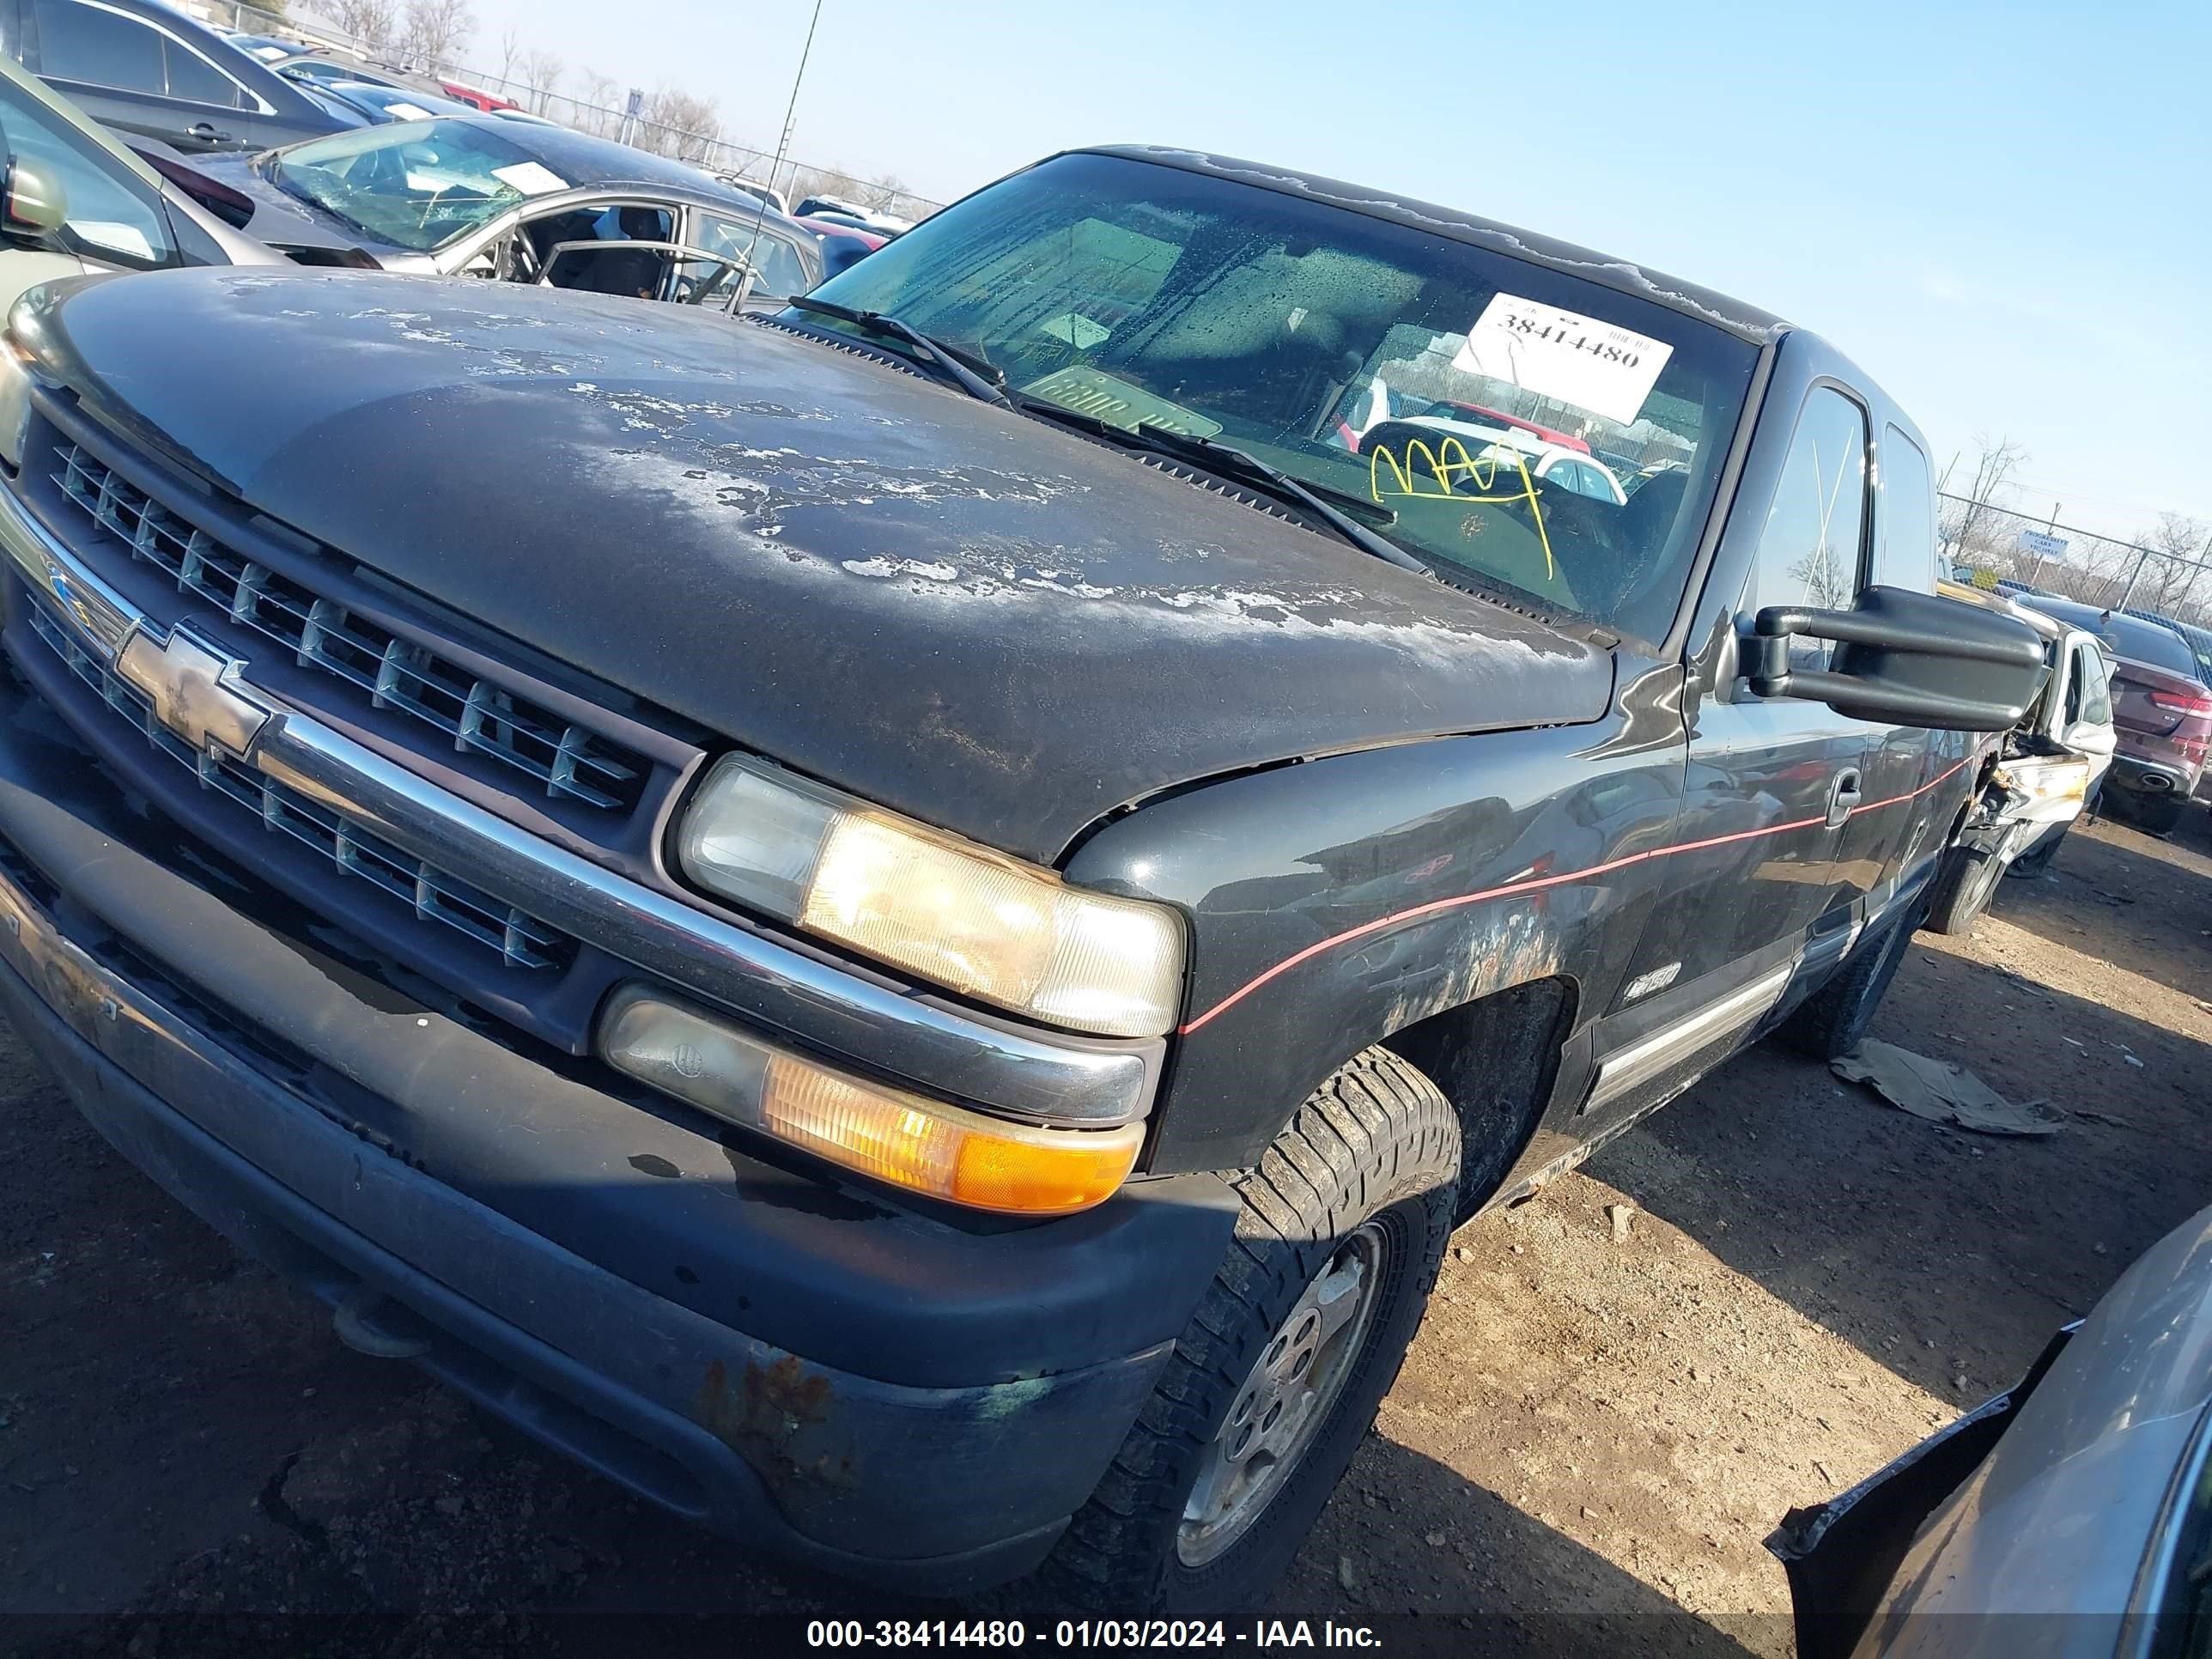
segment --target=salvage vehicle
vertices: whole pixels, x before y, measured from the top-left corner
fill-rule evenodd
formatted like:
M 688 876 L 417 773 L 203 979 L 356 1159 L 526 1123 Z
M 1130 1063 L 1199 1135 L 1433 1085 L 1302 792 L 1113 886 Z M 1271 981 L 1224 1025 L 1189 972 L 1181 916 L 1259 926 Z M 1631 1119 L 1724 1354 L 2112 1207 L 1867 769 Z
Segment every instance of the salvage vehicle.
M 158 269 L 182 264 L 281 264 L 283 258 L 194 199 L 191 189 L 215 189 L 189 169 L 168 163 L 173 177 L 163 177 L 78 110 L 9 62 L 0 60 L 0 303 L 9 307 L 26 289 L 48 280 L 94 271 Z
M 1115 1610 L 1234 1607 L 1279 1574 L 1354 1453 L 1421 1317 L 1451 1228 L 1540 1185 L 1768 1030 L 1822 1055 L 1855 1042 L 1890 981 L 1995 734 L 2020 720 L 2045 672 L 2040 640 L 2015 619 L 1938 596 L 1928 451 L 1905 413 L 1830 344 L 1721 295 L 1446 208 L 1179 150 L 1064 153 L 949 207 L 786 310 L 753 319 L 352 271 L 159 274 L 52 289 L 16 308 L 0 540 L 10 556 L 0 791 L 0 1006 L 104 1134 L 196 1212 L 328 1301 L 344 1341 L 403 1358 L 633 1491 L 726 1533 L 889 1586 L 950 1595 L 1045 1566 L 1061 1591 Z M 1335 428 L 1378 371 L 1416 391 L 1587 429 L 1611 452 L 1686 457 L 1616 506 L 1440 449 L 1349 453 Z
M 2063 599 L 2038 595 L 2021 599 L 2022 604 L 2096 635 L 2115 663 L 2112 690 L 2118 748 L 2106 792 L 2134 822 L 2154 833 L 2168 833 L 2178 824 L 2185 804 L 2203 777 L 2212 742 L 2212 687 L 2203 679 L 2190 641 L 2166 624 Z
M 1995 592 L 1939 580 L 1938 592 L 1965 602 L 1981 605 L 2032 626 L 2042 641 L 2047 673 L 2043 689 L 2020 724 L 2002 739 L 1994 763 L 1983 773 L 1970 813 L 1934 883 L 1925 927 L 1945 934 L 1965 933 L 1990 903 L 2004 875 L 2032 876 L 2047 868 L 2069 827 L 2093 806 L 2118 748 L 2110 685 L 2114 669 L 2098 636 Z
M 2192 1659 L 2212 1647 L 2212 1601 L 2203 1566 L 2212 1539 L 2212 1210 L 2204 1210 L 2166 1237 L 2129 1268 L 2089 1315 L 2058 1332 L 2016 1387 L 1991 1399 L 1827 1504 L 1792 1511 L 1766 1542 L 1789 1573 L 1801 1659 Z
M 0 0 L 0 49 L 118 133 L 153 137 L 189 154 L 262 149 L 359 126 L 362 118 L 308 87 L 286 78 L 215 30 L 157 0 Z
M 468 115 L 376 126 L 264 154 L 206 161 L 207 173 L 252 198 L 257 208 L 246 228 L 297 262 L 534 283 L 729 310 L 750 301 L 774 305 L 823 278 L 822 238 L 685 164 L 543 122 L 520 123 L 495 115 Z

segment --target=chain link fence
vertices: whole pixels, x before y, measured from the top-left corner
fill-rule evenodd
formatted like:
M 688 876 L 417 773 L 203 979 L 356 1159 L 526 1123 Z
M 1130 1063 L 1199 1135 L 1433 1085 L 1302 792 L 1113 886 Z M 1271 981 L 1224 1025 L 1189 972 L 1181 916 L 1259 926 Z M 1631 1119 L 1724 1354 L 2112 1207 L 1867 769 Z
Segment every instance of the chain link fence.
M 1955 572 L 1985 583 L 2001 578 L 2094 605 L 2164 617 L 2200 626 L 2212 626 L 2212 534 L 2185 520 L 2167 522 L 2190 534 L 2175 546 L 2154 547 L 2118 540 L 1987 501 L 1943 493 L 1938 504 L 1942 555 Z
M 304 6 L 277 14 L 240 0 L 175 0 L 180 8 L 210 23 L 246 33 L 272 35 L 345 52 L 392 72 L 443 77 L 497 94 L 562 125 L 691 164 L 705 171 L 776 188 L 793 204 L 808 196 L 830 196 L 906 220 L 919 221 L 942 204 L 891 183 L 866 179 L 845 168 L 775 158 L 772 152 L 734 143 L 716 131 L 704 131 L 660 118 L 669 103 L 682 103 L 696 116 L 708 112 L 696 100 L 635 93 L 637 112 L 532 86 L 514 76 L 485 73 L 441 52 L 431 63 L 398 42 L 366 43 Z M 594 76 L 605 99 L 617 96 L 616 84 Z

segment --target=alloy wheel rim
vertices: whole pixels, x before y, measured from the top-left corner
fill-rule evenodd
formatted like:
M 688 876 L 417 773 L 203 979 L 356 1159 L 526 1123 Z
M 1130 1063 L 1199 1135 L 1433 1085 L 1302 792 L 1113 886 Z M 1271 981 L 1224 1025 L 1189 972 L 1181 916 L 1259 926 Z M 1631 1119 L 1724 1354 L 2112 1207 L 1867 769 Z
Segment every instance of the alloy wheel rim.
M 1370 1219 L 1340 1244 L 1261 1351 L 1207 1448 L 1177 1533 L 1177 1555 L 1186 1567 L 1202 1567 L 1231 1549 L 1272 1502 L 1310 1446 L 1342 1392 L 1363 1344 L 1387 1266 L 1388 1238 L 1379 1221 Z

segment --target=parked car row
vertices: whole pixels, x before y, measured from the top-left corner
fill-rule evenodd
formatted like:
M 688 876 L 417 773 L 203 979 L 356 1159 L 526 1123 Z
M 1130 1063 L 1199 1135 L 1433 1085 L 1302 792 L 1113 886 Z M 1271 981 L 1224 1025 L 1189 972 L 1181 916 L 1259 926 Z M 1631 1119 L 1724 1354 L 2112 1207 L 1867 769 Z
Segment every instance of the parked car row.
M 358 71 L 317 57 L 288 59 L 274 77 L 347 114 L 341 130 L 275 149 L 200 149 L 190 156 L 134 128 L 118 129 L 137 155 L 11 66 L 5 95 L 21 137 L 21 172 L 10 234 L 14 293 L 64 270 L 155 268 L 171 264 L 263 263 L 274 254 L 300 263 L 538 283 L 730 311 L 775 303 L 848 267 L 884 243 L 874 234 L 796 220 L 691 167 L 508 111 L 489 114 L 387 79 L 346 79 Z M 48 62 L 38 42 L 62 38 L 52 13 L 29 47 L 31 62 Z M 151 31 L 155 25 L 102 9 L 103 20 Z M 236 53 L 248 78 L 269 72 L 261 62 Z M 183 40 L 191 20 L 158 22 Z M 76 6 L 88 0 L 33 0 L 35 7 Z M 208 50 L 230 49 L 205 30 Z

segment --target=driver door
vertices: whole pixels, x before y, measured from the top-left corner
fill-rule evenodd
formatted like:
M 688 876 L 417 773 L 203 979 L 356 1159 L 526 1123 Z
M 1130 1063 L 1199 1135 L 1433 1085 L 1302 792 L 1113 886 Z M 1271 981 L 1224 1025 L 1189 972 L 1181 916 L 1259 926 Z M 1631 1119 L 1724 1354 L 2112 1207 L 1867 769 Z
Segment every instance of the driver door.
M 691 301 L 730 310 L 740 306 L 780 307 L 786 297 L 809 291 L 819 279 L 813 264 L 795 241 L 756 216 L 692 209 L 689 240 L 702 252 L 701 260 L 685 267 L 684 280 L 704 287 L 687 296 Z

